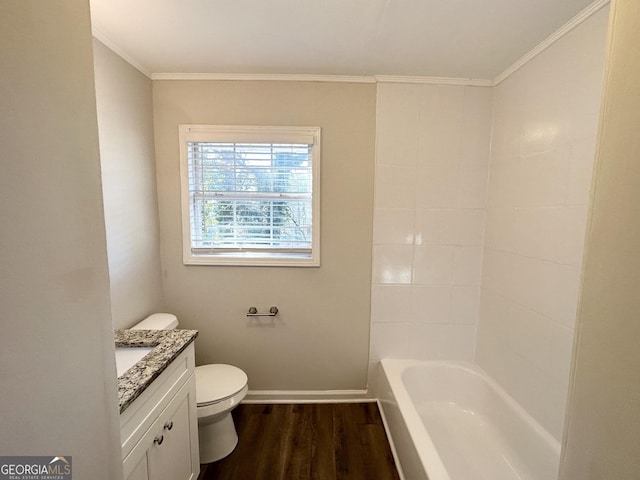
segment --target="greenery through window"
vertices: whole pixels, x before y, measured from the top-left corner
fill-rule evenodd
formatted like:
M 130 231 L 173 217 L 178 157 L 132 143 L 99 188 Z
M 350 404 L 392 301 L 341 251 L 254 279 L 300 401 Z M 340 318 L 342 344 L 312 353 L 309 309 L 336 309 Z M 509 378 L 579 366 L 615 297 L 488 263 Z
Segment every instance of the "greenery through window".
M 189 231 L 189 249 L 185 263 L 264 264 L 285 264 L 318 264 L 317 235 L 318 221 L 314 222 L 318 202 L 314 202 L 314 165 L 319 147 L 319 129 L 313 129 L 314 135 L 309 135 L 308 128 L 296 136 L 297 130 L 282 132 L 257 126 L 258 134 L 248 127 L 238 127 L 236 135 L 231 127 L 216 128 L 207 136 L 205 127 L 183 126 L 182 132 L 183 164 L 183 191 L 185 180 L 188 184 L 188 197 L 183 193 L 183 201 L 188 201 Z M 274 141 L 267 141 L 271 135 Z

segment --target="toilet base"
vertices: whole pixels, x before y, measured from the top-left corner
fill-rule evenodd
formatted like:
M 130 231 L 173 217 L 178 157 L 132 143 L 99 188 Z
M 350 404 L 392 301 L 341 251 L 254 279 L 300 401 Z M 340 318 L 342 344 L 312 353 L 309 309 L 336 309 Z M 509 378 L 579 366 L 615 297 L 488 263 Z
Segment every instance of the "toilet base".
M 231 414 L 227 413 L 224 417 L 217 421 L 210 423 L 199 424 L 198 428 L 199 438 L 200 463 L 202 464 L 215 462 L 229 455 L 235 448 L 238 442 L 238 437 Z

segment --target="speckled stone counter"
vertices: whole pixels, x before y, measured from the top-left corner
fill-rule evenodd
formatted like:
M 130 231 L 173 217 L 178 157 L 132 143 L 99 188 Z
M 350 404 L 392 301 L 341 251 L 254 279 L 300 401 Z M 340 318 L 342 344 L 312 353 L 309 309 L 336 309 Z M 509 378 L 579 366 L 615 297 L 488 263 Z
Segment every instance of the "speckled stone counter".
M 198 335 L 198 331 L 194 330 L 176 329 L 172 330 L 115 330 L 115 347 L 156 347 L 117 379 L 119 403 L 119 409 L 121 414 L 166 368 Z

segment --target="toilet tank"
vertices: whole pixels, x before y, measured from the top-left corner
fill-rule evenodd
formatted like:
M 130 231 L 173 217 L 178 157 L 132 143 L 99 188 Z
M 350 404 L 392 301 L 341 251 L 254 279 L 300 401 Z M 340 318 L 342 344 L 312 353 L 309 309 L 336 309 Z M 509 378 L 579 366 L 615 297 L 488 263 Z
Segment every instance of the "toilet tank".
M 166 330 L 175 329 L 178 325 L 178 321 L 176 315 L 165 313 L 154 313 L 132 327 L 130 328 L 133 330 Z

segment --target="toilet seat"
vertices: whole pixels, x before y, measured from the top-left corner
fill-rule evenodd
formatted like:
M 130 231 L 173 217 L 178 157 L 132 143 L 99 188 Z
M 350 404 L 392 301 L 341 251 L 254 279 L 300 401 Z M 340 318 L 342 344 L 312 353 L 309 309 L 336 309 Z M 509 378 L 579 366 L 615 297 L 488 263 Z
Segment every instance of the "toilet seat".
M 245 372 L 235 366 L 223 364 L 211 364 L 209 365 L 197 366 L 195 370 L 196 380 L 196 402 L 198 407 L 203 407 L 221 402 L 237 394 L 247 387 L 248 378 Z

